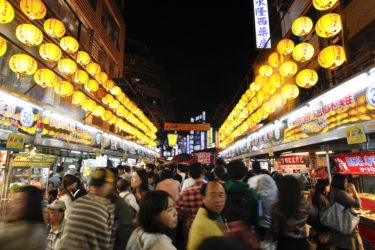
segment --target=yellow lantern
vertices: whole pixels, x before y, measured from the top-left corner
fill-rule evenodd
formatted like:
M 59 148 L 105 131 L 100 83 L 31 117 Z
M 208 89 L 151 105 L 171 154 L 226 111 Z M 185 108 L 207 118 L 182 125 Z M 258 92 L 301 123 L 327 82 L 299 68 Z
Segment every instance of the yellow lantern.
M 77 105 L 82 105 L 86 100 L 86 96 L 83 92 L 79 91 L 74 91 L 73 95 L 72 96 L 72 104 Z
M 262 77 L 264 76 L 257 75 L 254 80 L 254 82 L 259 83 L 262 87 L 267 81 L 267 77 Z
M 117 100 L 113 100 L 109 103 L 109 107 L 112 109 L 117 109 L 120 105 L 120 104 Z
M 269 114 L 271 114 L 276 111 L 276 106 L 273 102 L 269 101 L 268 101 L 264 103 L 262 107 L 264 111 L 268 113 Z
M 113 101 L 114 99 L 114 97 L 110 94 L 106 94 L 106 96 L 102 98 L 102 102 L 107 105 Z
M 43 39 L 43 35 L 39 28 L 32 24 L 24 23 L 26 24 L 21 24 L 17 26 L 16 31 L 16 35 L 19 41 L 23 43 L 28 46 L 35 46 L 39 45 L 42 41 Z
M 279 41 L 277 45 L 277 51 L 282 55 L 288 55 L 292 53 L 294 48 L 294 42 L 292 40 L 288 39 L 284 39 L 280 41 Z
M 120 94 L 121 92 L 121 88 L 117 86 L 114 86 L 110 91 L 111 94 L 116 96 Z
M 58 65 L 58 69 L 63 73 L 68 74 L 72 74 L 77 70 L 77 66 L 75 62 L 72 59 L 66 58 L 59 60 Z
M 0 37 L 0 57 L 4 55 L 6 53 L 7 49 L 7 44 L 5 39 L 1 36 Z
M 255 98 L 254 96 L 250 102 L 252 106 L 254 109 L 254 110 L 258 108 L 260 105 L 260 104 L 257 97 L 255 95 Z
M 265 91 L 262 90 L 258 92 L 257 95 L 257 100 L 259 105 L 261 105 L 264 101 L 268 100 L 269 96 Z
M 35 73 L 37 69 L 37 64 L 36 60 L 32 57 L 26 54 L 16 54 L 12 56 L 11 57 L 9 61 L 9 66 L 12 71 L 21 75 L 31 75 Z
M 59 20 L 54 18 L 50 18 L 45 21 L 43 26 L 46 33 L 50 36 L 56 38 L 60 38 L 64 35 L 66 30 L 64 24 Z
M 304 36 L 308 34 L 309 34 L 313 27 L 313 22 L 310 18 L 306 16 L 302 16 L 294 20 L 292 26 L 292 33 L 297 36 Z
M 274 104 L 276 108 L 277 109 L 278 109 L 284 106 L 286 101 L 285 102 L 285 98 L 280 94 L 278 93 L 274 95 L 273 95 L 270 100 L 270 102 Z
M 325 48 L 320 52 L 318 57 L 318 61 L 321 67 L 329 69 L 334 69 L 338 67 L 343 64 L 346 60 L 346 57 L 344 48 L 340 46 L 336 45 L 332 45 Z
M 56 62 L 57 61 L 61 59 L 62 53 L 61 49 L 56 45 L 52 43 L 45 43 L 40 47 L 39 52 L 40 55 L 44 60 Z
M 76 59 L 77 63 L 83 65 L 87 65 L 91 60 L 90 56 L 87 52 L 83 51 L 78 51 L 77 53 L 77 57 Z
M 14 19 L 14 10 L 12 5 L 6 0 L 0 0 L 0 24 L 4 24 L 9 23 Z
M 297 72 L 298 71 L 298 67 L 296 63 L 292 61 L 286 61 L 280 66 L 279 71 L 281 75 L 281 76 L 286 77 L 290 77 L 294 76 Z
M 105 72 L 101 71 L 103 72 L 100 72 L 96 74 L 95 75 L 95 79 L 102 84 L 106 82 L 108 80 L 108 76 Z
M 69 36 L 64 36 L 60 41 L 60 46 L 65 52 L 70 53 L 75 53 L 79 48 L 79 44 L 77 40 L 73 37 Z
M 99 88 L 99 84 L 96 80 L 92 79 L 90 79 L 84 86 L 87 91 L 96 92 Z
M 293 84 L 287 84 L 282 87 L 281 92 L 282 96 L 287 100 L 294 99 L 299 96 L 299 90 L 297 86 Z
M 302 62 L 304 62 L 309 60 L 313 57 L 314 53 L 314 47 L 309 43 L 301 43 L 299 44 L 294 47 L 292 55 L 294 59 L 294 60 Z
M 261 89 L 262 85 L 262 84 L 254 82 L 253 81 L 250 85 L 250 90 L 254 92 L 255 93 L 257 92 Z
M 105 121 L 109 121 L 111 118 L 112 120 L 113 114 L 111 111 L 107 110 L 106 109 L 103 117 L 104 122 Z
M 87 72 L 93 76 L 101 71 L 101 69 L 100 65 L 94 62 L 89 63 L 86 68 L 86 70 L 89 71 Z
M 50 87 L 54 86 L 58 79 L 56 74 L 51 70 L 49 69 L 43 68 L 38 70 L 37 70 L 35 74 L 34 75 L 34 80 L 39 86 L 43 88 Z
M 316 71 L 312 69 L 304 69 L 297 74 L 296 79 L 296 84 L 301 87 L 304 88 L 310 88 L 314 86 L 317 83 L 318 79 L 318 75 Z
M 108 79 L 103 85 L 104 88 L 108 91 L 114 87 L 115 85 L 114 81 L 110 79 Z
M 284 60 L 283 56 L 277 52 L 275 52 L 271 54 L 268 58 L 268 64 L 273 67 L 275 68 L 279 67 Z
M 261 118 L 258 114 L 260 113 L 256 112 L 254 113 L 250 116 L 251 121 L 255 124 L 258 124 L 261 120 Z
M 271 75 L 269 79 L 269 83 L 277 89 L 280 87 L 281 87 L 282 83 L 282 77 L 279 75 L 281 74 L 275 73 Z
M 267 77 L 271 76 L 271 75 L 273 71 L 272 67 L 268 65 L 262 65 L 259 69 L 259 75 L 263 77 Z
M 339 0 L 313 0 L 313 5 L 316 9 L 321 11 L 323 10 L 327 10 L 332 8 L 338 1 Z
M 94 100 L 87 98 L 86 99 L 82 104 L 82 108 L 83 110 L 92 112 L 96 106 L 96 102 Z
M 96 107 L 94 108 L 92 112 L 94 116 L 101 117 L 103 117 L 105 113 L 105 109 L 104 107 L 100 105 L 96 105 Z
M 74 83 L 81 84 L 86 84 L 89 80 L 89 76 L 87 72 L 83 70 L 76 70 L 76 73 L 75 71 L 73 79 Z
M 342 29 L 342 24 L 340 15 L 335 13 L 330 13 L 323 16 L 318 20 L 316 25 L 315 28 L 317 35 L 323 38 L 329 38 L 334 36 L 339 33 Z
M 73 85 L 69 82 L 65 81 L 59 81 L 61 82 L 57 82 L 54 86 L 54 90 L 56 94 L 61 96 L 62 97 L 67 97 L 73 94 L 74 90 L 74 89 Z
M 272 84 L 269 82 L 266 84 L 265 84 L 264 88 L 264 92 L 265 90 L 267 94 L 272 95 L 276 92 L 276 87 Z
M 36 19 L 36 20 L 44 18 L 47 12 L 46 6 L 44 4 L 41 0 L 21 0 L 20 5 L 20 7 L 23 13 L 33 20 Z

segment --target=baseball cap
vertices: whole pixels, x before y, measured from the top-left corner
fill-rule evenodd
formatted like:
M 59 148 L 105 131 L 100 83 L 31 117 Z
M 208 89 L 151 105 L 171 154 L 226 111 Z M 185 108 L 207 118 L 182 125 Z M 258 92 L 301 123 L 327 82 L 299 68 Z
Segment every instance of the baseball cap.
M 105 183 L 114 183 L 115 181 L 114 175 L 113 174 L 109 169 L 105 168 L 96 168 L 98 169 L 94 169 L 91 173 L 90 185 L 97 187 L 101 187 Z
M 66 207 L 64 201 L 58 200 L 56 200 L 52 202 L 48 207 L 49 208 L 56 210 L 58 210 L 65 211 Z

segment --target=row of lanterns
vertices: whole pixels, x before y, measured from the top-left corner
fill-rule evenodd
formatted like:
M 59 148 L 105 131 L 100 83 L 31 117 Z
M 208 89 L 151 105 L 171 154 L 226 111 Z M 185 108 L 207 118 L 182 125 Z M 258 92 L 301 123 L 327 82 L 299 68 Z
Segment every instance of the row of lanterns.
M 51 62 L 57 62 L 57 66 L 60 72 L 68 75 L 72 75 L 73 82 L 84 85 L 85 90 L 92 92 L 98 91 L 100 87 L 99 83 L 110 93 L 116 97 L 108 104 L 115 113 L 119 107 L 123 117 L 130 122 L 143 131 L 143 133 L 129 125 L 123 124 L 123 129 L 129 130 L 131 134 L 146 142 L 150 145 L 154 145 L 155 135 L 157 129 L 147 118 L 144 114 L 122 91 L 108 76 L 105 72 L 101 71 L 100 65 L 91 61 L 90 55 L 84 51 L 78 51 L 79 47 L 79 43 L 74 37 L 68 36 L 63 37 L 65 33 L 65 26 L 61 21 L 53 18 L 49 18 L 44 23 L 43 28 L 48 35 L 55 38 L 60 38 L 60 47 L 53 43 L 46 43 L 41 45 L 39 49 L 40 56 L 45 60 Z M 32 56 L 25 54 L 16 54 L 11 56 L 9 63 L 11 70 L 20 75 L 34 75 L 35 82 L 42 87 L 53 87 L 56 93 L 63 97 L 69 96 L 75 93 L 73 85 L 67 81 L 57 81 L 57 75 L 51 70 L 46 68 L 37 70 L 37 62 Z M 17 26 L 16 31 L 16 37 L 23 43 L 28 46 L 37 46 L 41 44 L 43 40 L 43 32 L 33 24 L 25 23 Z M 46 8 L 43 2 L 39 0 L 21 0 L 20 7 L 23 13 L 28 16 L 31 20 L 44 18 L 46 14 Z M 0 0 L 0 23 L 8 23 L 12 21 L 14 17 L 14 10 L 11 4 L 5 0 Z M 106 112 L 102 106 L 96 105 L 100 107 L 89 111 L 96 115 L 101 117 L 105 120 L 109 121 L 111 111 Z M 0 57 L 6 53 L 7 45 L 5 40 L 0 35 Z M 70 54 L 76 53 L 76 61 L 69 58 L 62 58 L 62 53 L 61 49 Z M 82 94 L 77 94 L 74 98 L 73 104 L 77 104 Z M 84 70 L 78 69 L 77 63 L 86 69 Z M 93 107 L 93 105 L 87 105 L 84 107 Z M 91 75 L 94 79 L 90 79 L 89 75 Z M 90 104 L 95 103 L 92 99 Z

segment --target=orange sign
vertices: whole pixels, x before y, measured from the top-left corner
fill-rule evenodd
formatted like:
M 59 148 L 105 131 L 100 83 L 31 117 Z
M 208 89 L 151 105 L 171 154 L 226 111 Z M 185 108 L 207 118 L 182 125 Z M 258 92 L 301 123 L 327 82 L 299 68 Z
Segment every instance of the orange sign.
M 164 130 L 166 131 L 170 130 L 179 131 L 208 131 L 210 128 L 210 124 L 208 123 L 203 124 L 185 123 L 164 123 Z

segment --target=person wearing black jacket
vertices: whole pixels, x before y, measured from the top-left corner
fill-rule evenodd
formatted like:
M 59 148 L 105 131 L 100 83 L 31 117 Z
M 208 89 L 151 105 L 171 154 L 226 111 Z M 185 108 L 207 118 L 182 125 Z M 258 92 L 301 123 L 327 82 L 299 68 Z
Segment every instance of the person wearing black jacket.
M 330 204 L 328 199 L 328 195 L 330 187 L 330 183 L 325 179 L 321 179 L 317 181 L 315 188 L 315 192 L 313 196 L 312 201 L 313 206 L 317 209 L 317 218 L 313 226 L 317 233 L 317 246 L 316 250 L 329 250 L 328 242 L 329 238 L 329 228 L 321 224 L 319 219 L 321 213 L 324 209 L 328 208 Z

